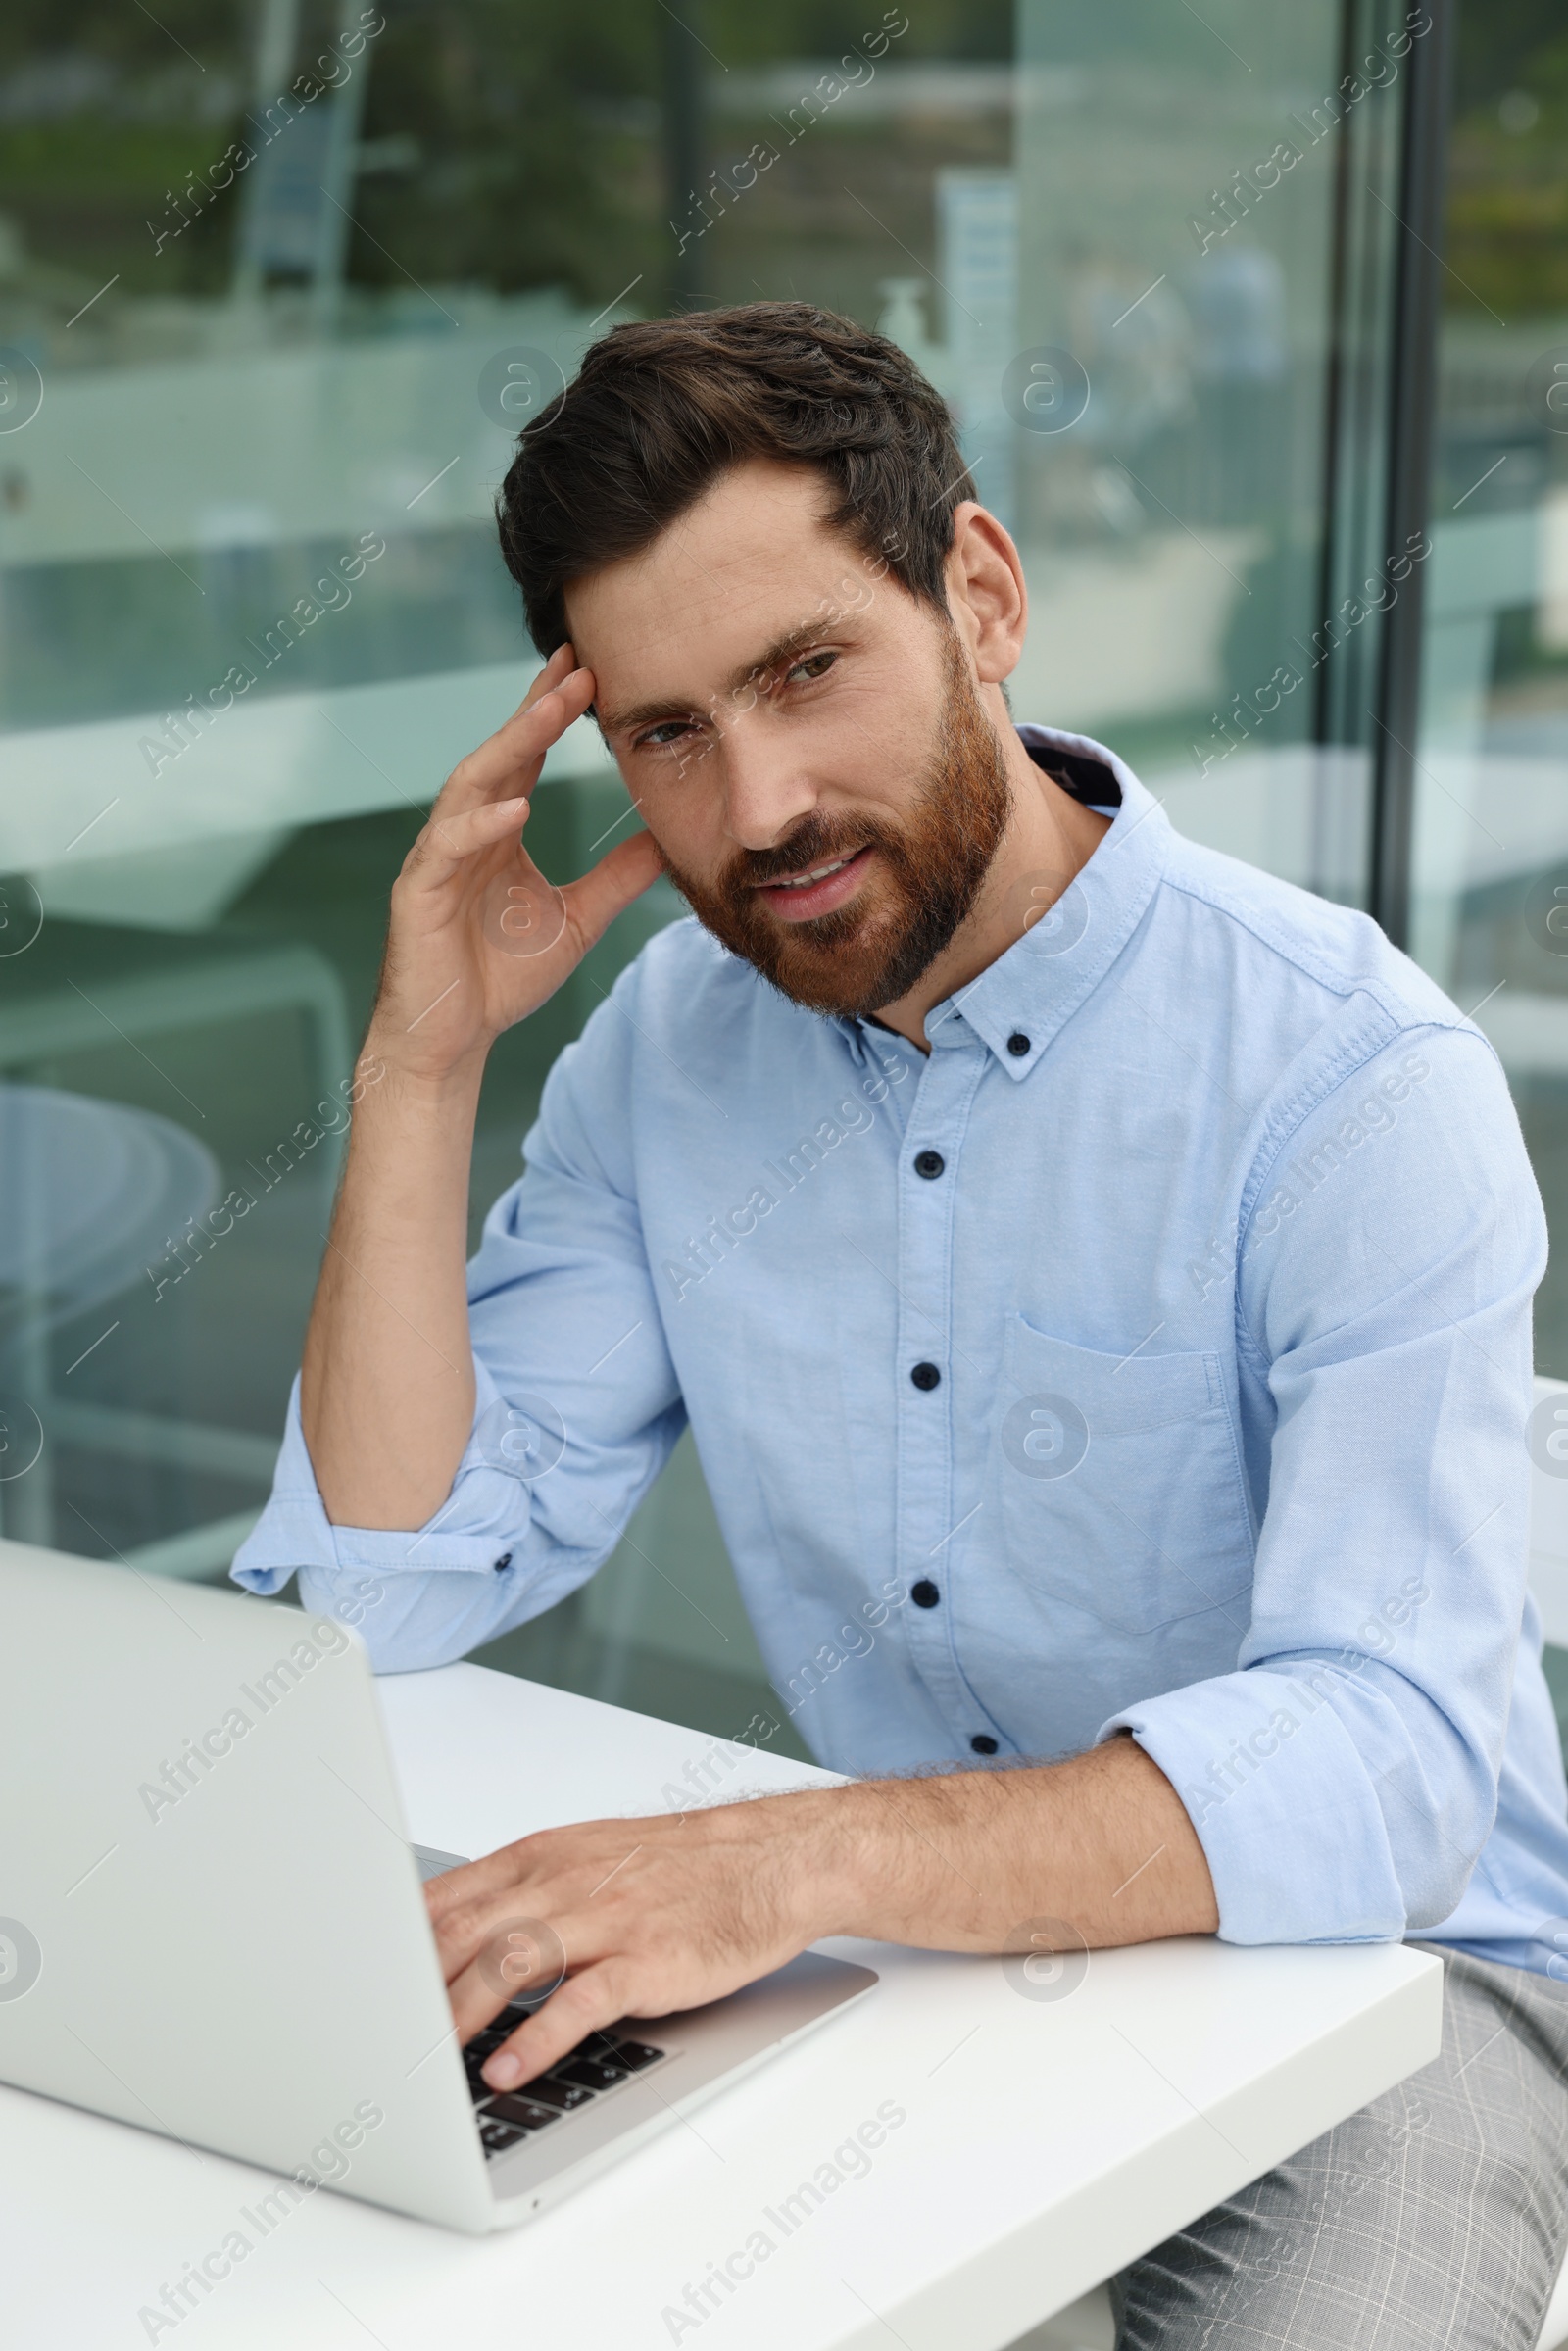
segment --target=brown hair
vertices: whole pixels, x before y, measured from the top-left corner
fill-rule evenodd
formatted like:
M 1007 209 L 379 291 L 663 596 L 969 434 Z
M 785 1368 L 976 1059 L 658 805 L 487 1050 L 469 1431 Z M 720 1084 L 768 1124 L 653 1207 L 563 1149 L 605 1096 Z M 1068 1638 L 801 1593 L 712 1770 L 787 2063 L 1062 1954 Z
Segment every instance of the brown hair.
M 717 311 L 617 325 L 588 350 L 576 378 L 525 429 L 496 503 L 502 554 L 522 593 L 528 631 L 546 658 L 568 637 L 564 593 L 570 582 L 646 547 L 731 466 L 753 458 L 815 466 L 838 494 L 825 520 L 894 574 L 910 593 L 947 611 L 943 572 L 957 503 L 975 495 L 948 408 L 900 347 L 847 318 L 803 303 L 760 302 Z

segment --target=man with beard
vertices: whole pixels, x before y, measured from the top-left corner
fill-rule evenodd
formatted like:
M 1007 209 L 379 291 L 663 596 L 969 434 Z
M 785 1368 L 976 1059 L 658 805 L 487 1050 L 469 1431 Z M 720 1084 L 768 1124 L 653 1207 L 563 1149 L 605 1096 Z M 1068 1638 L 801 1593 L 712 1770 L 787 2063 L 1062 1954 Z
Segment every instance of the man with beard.
M 769 1673 L 819 1754 L 856 1784 L 645 1821 L 593 1823 L 528 1838 L 437 1882 L 429 1898 L 465 2039 L 501 2006 L 477 1963 L 488 1935 L 521 1910 L 560 1934 L 571 1972 L 484 2069 L 499 2089 L 533 2077 L 595 2027 L 715 1998 L 838 1932 L 978 1952 L 1023 1946 L 1043 1919 L 1084 1946 L 1208 1932 L 1242 1942 L 1430 1938 L 1446 1967 L 1446 2047 L 1417 2086 L 1435 2125 L 1390 2169 L 1405 2094 L 1396 2091 L 1135 2265 L 1117 2284 L 1138 2343 L 1310 2346 L 1416 2344 L 1532 2342 L 1568 2230 L 1568 2031 L 1546 1971 L 1568 1897 L 1564 1783 L 1525 1579 L 1531 1297 L 1544 1265 L 1544 1221 L 1504 1082 L 1486 1040 L 1367 920 L 1183 841 L 1122 760 L 1084 737 L 1010 723 L 1004 688 L 1025 637 L 1026 588 L 1009 535 L 974 499 L 944 406 L 892 344 L 802 305 L 765 305 L 613 329 L 521 442 L 500 503 L 501 541 L 546 666 L 517 714 L 453 772 L 399 877 L 368 1046 L 386 1073 L 361 1102 L 271 1504 L 234 1567 L 241 1582 L 355 1615 L 380 1667 L 437 1664 L 550 1607 L 607 1557 L 688 1419 Z M 465 1275 L 468 1152 L 485 1055 L 662 870 L 695 909 L 649 944 L 552 1072 L 519 1181 L 496 1204 Z M 528 800 L 549 745 L 591 710 L 647 825 L 560 890 L 527 857 Z

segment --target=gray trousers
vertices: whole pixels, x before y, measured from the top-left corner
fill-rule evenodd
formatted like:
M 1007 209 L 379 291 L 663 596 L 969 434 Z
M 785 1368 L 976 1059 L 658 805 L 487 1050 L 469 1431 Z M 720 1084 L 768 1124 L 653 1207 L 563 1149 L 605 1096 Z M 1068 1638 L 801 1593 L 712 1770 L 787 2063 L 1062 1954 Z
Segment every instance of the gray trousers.
M 1444 2048 L 1434 2063 L 1134 2263 L 1110 2282 L 1119 2351 L 1534 2351 L 1568 2241 L 1568 1985 L 1534 1973 L 1441 1950 L 1446 1972 Z

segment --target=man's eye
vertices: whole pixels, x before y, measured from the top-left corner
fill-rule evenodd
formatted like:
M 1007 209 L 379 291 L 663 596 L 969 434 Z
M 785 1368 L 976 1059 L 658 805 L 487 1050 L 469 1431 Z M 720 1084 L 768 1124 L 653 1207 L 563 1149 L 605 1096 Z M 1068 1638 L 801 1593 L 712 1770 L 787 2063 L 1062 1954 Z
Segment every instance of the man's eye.
M 837 652 L 825 650 L 804 658 L 786 672 L 785 683 L 800 682 L 811 682 L 827 673 L 838 658 Z
M 637 738 L 637 748 L 664 748 L 676 741 L 683 732 L 689 731 L 690 720 L 665 721 L 650 729 Z

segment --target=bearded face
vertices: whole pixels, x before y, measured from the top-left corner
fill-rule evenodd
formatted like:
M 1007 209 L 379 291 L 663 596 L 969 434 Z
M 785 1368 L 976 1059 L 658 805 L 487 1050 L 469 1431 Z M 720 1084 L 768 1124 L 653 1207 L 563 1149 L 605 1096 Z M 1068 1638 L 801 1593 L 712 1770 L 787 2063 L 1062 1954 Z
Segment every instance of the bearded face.
M 711 881 L 685 873 L 665 855 L 666 871 L 706 929 L 784 994 L 810 1010 L 850 1017 L 864 1016 L 904 998 L 947 946 L 970 910 L 1002 840 L 1013 805 L 1003 748 L 978 699 L 955 631 L 944 636 L 944 699 L 924 773 L 906 821 L 893 824 L 885 813 L 808 813 L 780 844 L 763 851 L 737 850 Z M 789 919 L 790 886 L 837 864 L 863 867 L 863 879 L 848 898 L 817 917 Z

